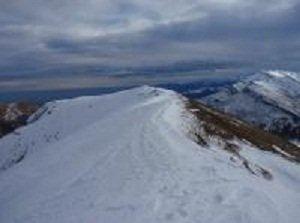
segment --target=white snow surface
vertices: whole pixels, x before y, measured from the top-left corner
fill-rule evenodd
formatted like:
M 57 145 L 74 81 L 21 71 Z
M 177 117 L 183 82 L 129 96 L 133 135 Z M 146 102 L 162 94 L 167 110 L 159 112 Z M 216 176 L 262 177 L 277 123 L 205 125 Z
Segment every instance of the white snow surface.
M 90 222 L 113 223 L 204 222 L 253 222 L 257 223 L 296 222 L 300 219 L 300 166 L 273 154 L 260 151 L 249 146 L 243 151 L 243 155 L 250 158 L 271 172 L 274 178 L 269 181 L 251 174 L 237 164 L 230 161 L 230 154 L 213 146 L 204 149 L 192 141 L 188 134 L 191 130 L 194 122 L 190 114 L 185 110 L 183 97 L 171 91 L 144 86 L 130 90 L 103 96 L 85 97 L 48 103 L 31 120 L 31 124 L 17 130 L 18 134 L 10 134 L 0 140 L 0 222 L 7 223 L 75 223 Z

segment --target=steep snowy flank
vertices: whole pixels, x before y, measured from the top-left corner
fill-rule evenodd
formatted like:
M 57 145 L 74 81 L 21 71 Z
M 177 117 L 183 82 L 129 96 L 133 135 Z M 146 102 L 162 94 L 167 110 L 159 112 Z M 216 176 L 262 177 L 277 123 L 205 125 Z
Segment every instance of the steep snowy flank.
M 235 84 L 232 88 L 228 88 L 217 93 L 202 99 L 207 103 L 222 110 L 261 127 L 269 131 L 292 138 L 299 139 L 300 137 L 300 74 L 291 72 L 281 71 L 264 71 L 251 76 L 245 80 Z
M 195 115 L 197 109 L 187 108 L 187 100 L 174 92 L 145 86 L 109 95 L 79 98 L 48 103 L 30 118 L 30 124 L 17 130 L 17 134 L 10 134 L 0 139 L 0 222 L 44 223 L 51 222 L 63 223 L 74 222 L 136 223 L 145 222 L 271 222 L 296 222 L 300 217 L 299 209 L 300 191 L 300 170 L 299 165 L 273 153 L 259 150 L 249 143 L 239 139 L 230 139 L 242 149 L 239 153 L 220 149 L 221 142 L 207 136 L 206 144 L 196 143 L 195 135 L 198 131 L 198 122 Z M 270 177 L 256 174 L 263 169 L 267 171 Z M 243 163 L 247 157 L 249 167 Z

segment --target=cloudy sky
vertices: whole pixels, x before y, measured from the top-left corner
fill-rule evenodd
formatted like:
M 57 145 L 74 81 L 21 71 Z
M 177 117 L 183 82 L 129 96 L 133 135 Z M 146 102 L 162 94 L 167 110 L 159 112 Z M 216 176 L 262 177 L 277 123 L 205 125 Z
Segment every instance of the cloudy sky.
M 0 76 L 28 75 L 32 74 L 39 75 L 69 75 L 78 70 L 83 73 L 91 69 L 95 72 L 104 68 L 158 66 L 183 61 L 218 61 L 244 64 L 266 68 L 270 67 L 299 69 L 300 65 L 300 0 L 0 0 Z

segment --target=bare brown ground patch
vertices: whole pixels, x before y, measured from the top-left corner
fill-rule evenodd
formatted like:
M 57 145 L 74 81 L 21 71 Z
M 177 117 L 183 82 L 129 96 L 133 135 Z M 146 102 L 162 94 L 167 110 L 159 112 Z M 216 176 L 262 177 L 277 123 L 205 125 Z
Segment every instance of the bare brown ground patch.
M 188 110 L 192 112 L 202 126 L 205 131 L 208 135 L 215 135 L 224 139 L 228 140 L 236 138 L 246 141 L 254 145 L 258 148 L 265 151 L 270 151 L 274 153 L 278 154 L 289 160 L 300 163 L 300 150 L 297 146 L 278 136 L 267 132 L 254 126 L 239 120 L 219 111 L 209 107 L 198 101 L 188 100 L 186 104 Z M 205 139 L 201 136 L 196 135 L 199 140 L 200 144 L 206 144 Z M 232 148 L 227 148 L 228 150 L 232 150 Z M 280 148 L 280 151 L 275 148 Z

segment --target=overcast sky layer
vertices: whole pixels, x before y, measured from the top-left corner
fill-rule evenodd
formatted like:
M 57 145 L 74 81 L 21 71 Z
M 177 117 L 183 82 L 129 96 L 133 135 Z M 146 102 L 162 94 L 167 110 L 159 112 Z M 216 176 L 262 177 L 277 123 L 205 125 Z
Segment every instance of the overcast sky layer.
M 83 74 L 91 68 L 96 72 L 104 67 L 132 67 L 155 66 L 183 61 L 227 61 L 265 68 L 300 69 L 300 0 L 294 0 L 150 0 L 22 0 L 0 0 L 0 76 L 37 74 L 36 75 L 72 74 L 79 69 Z

